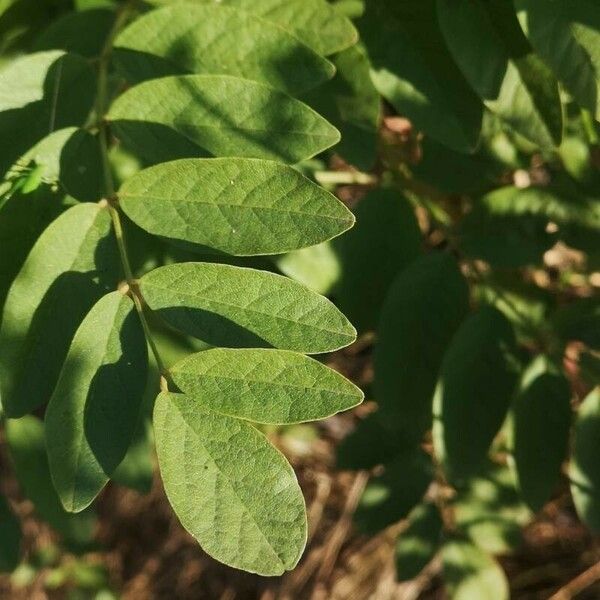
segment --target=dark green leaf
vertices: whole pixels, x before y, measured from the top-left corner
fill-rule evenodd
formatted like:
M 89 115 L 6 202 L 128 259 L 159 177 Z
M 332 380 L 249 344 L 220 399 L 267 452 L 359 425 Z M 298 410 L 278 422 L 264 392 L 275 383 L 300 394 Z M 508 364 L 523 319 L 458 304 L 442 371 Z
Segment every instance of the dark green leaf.
M 336 298 L 342 310 L 360 331 L 372 329 L 376 327 L 382 305 L 394 276 L 421 253 L 421 235 L 412 206 L 406 198 L 398 193 L 388 189 L 379 189 L 371 192 L 360 201 L 355 211 L 357 223 L 353 229 L 335 242 L 342 264 L 342 277 L 337 289 Z
M 538 511 L 550 498 L 557 485 L 560 476 L 561 466 L 566 456 L 571 422 L 570 391 L 568 382 L 565 377 L 550 367 L 544 357 L 538 357 L 529 367 L 523 375 L 520 387 L 513 404 L 513 416 L 512 447 L 517 476 L 521 495 L 533 511 Z
M 246 422 L 203 409 L 198 403 L 183 395 L 161 393 L 156 400 L 154 422 L 158 458 L 167 497 L 183 525 L 198 541 L 206 552 L 225 564 L 263 575 L 280 575 L 297 564 L 306 542 L 307 528 L 304 501 L 291 466 L 260 432 Z
M 63 508 L 53 485 L 50 473 L 46 448 L 44 428 L 42 421 L 32 416 L 25 416 L 17 420 L 8 420 L 6 424 L 6 439 L 14 465 L 14 469 L 23 494 L 34 504 L 37 514 L 60 534 L 66 542 L 77 549 L 89 543 L 91 540 L 96 520 L 90 511 L 76 515 L 69 514 Z
M 397 276 L 386 298 L 378 328 L 378 335 L 374 359 L 375 379 L 374 383 L 375 397 L 379 404 L 382 420 L 387 426 L 394 429 L 400 437 L 408 441 L 419 442 L 423 434 L 431 425 L 432 398 L 439 369 L 446 348 L 468 309 L 468 288 L 455 260 L 451 255 L 439 252 L 427 255 L 413 262 Z
M 438 24 L 434 0 L 426 0 L 416 3 L 410 0 L 372 0 L 367 3 L 365 16 L 359 21 L 359 28 L 372 63 L 372 78 L 376 88 L 394 107 L 398 112 L 411 120 L 416 127 L 457 151 L 470 151 L 476 146 L 481 128 L 482 105 L 465 80 L 447 49 Z
M 20 558 L 20 548 L 22 536 L 20 523 L 9 507 L 4 496 L 0 496 L 0 572 L 9 572 L 14 570 L 18 565 Z
M 600 350 L 600 300 L 596 297 L 589 298 L 580 298 L 558 309 L 553 316 L 553 321 L 555 329 L 564 342 L 575 340 L 581 341 L 592 349 Z
M 46 412 L 46 433 L 49 461 L 53 482 L 65 509 L 71 512 L 79 512 L 88 506 L 105 485 L 126 454 L 138 424 L 141 403 L 146 382 L 147 356 L 145 336 L 132 300 L 118 292 L 112 292 L 99 300 L 86 317 L 76 333 Z
M 399 581 L 409 580 L 415 578 L 433 558 L 440 546 L 443 534 L 442 530 L 443 524 L 438 507 L 430 502 L 424 502 L 415 508 L 409 516 L 409 526 L 401 532 L 396 543 L 395 554 L 396 573 Z
M 475 473 L 485 460 L 489 447 L 505 419 L 516 381 L 516 370 L 514 363 L 515 340 L 511 325 L 499 311 L 490 307 L 483 307 L 464 322 L 455 335 L 443 359 L 434 399 L 434 412 L 433 435 L 436 454 L 443 466 L 448 478 L 454 482 L 464 479 Z
M 145 275 L 140 282 L 142 293 L 149 306 L 171 325 L 212 345 L 235 347 L 275 347 L 307 353 L 319 353 L 334 350 L 352 343 L 356 335 L 355 330 L 344 316 L 330 301 L 288 278 L 267 272 L 221 264 L 201 263 L 184 263 L 159 268 Z
M 316 86 L 332 77 L 335 71 L 334 66 L 284 29 L 244 11 L 222 5 L 206 4 L 176 4 L 149 13 L 136 20 L 119 35 L 115 42 L 115 60 L 130 80 L 136 81 L 169 75 L 193 73 L 231 75 L 265 83 L 284 92 L 298 93 Z
M 571 481 L 571 491 L 577 512 L 582 520 L 595 532 L 600 532 L 600 464 L 598 460 L 600 453 L 600 388 L 597 388 L 588 395 L 580 406 L 575 425 L 574 437 L 575 443 L 569 473 Z
M 559 144 L 562 134 L 562 112 L 557 84 L 549 70 L 532 54 L 515 56 L 514 31 L 521 36 L 515 16 L 507 11 L 502 16 L 513 21 L 505 22 L 491 9 L 489 3 L 482 0 L 437 0 L 437 9 L 440 26 L 449 49 L 466 78 L 488 108 L 528 140 L 542 147 L 552 147 Z
M 163 78 L 142 83 L 130 89 L 118 98 L 110 110 L 108 117 L 115 132 L 125 143 L 146 159 L 155 162 L 178 158 L 212 155 L 219 156 L 240 156 L 273 159 L 294 163 L 308 158 L 339 142 L 339 132 L 305 104 L 283 93 L 262 84 L 226 75 L 189 75 Z
M 309 180 L 293 168 L 270 161 L 254 159 L 226 158 L 222 159 L 187 159 L 155 166 L 133 175 L 120 189 L 118 195 L 123 210 L 136 224 L 153 234 L 206 246 L 233 255 L 273 254 L 313 245 L 340 234 L 352 226 L 354 218 L 350 211 L 331 194 Z
M 120 271 L 118 254 L 108 211 L 96 204 L 75 205 L 53 222 L 38 239 L 11 288 L 6 300 L 0 332 L 0 382 L 2 386 L 2 404 L 7 415 L 13 417 L 21 416 L 49 400 L 72 337 L 82 319 L 99 297 L 117 286 Z
M 270 349 L 234 349 L 218 348 L 197 353 L 176 364 L 171 370 L 173 381 L 182 392 L 208 409 L 227 415 L 261 423 L 296 423 L 326 418 L 338 412 L 354 407 L 362 401 L 363 395 L 359 389 L 339 374 L 313 359 L 293 352 Z

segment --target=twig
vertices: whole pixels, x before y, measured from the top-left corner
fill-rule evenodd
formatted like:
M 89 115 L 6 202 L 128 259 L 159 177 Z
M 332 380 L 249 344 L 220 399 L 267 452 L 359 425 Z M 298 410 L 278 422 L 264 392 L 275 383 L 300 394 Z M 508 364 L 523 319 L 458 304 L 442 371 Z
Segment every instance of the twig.
M 570 600 L 587 588 L 600 580 L 600 561 L 599 561 L 557 591 L 549 600 Z

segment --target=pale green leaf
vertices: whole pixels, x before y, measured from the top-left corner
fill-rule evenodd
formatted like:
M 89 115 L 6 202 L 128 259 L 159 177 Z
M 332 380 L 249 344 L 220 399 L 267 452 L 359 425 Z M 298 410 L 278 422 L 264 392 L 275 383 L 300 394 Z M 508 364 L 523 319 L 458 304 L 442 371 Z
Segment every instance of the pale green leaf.
M 419 442 L 423 434 L 431 425 L 431 409 L 435 383 L 445 350 L 468 310 L 468 287 L 454 258 L 449 254 L 439 252 L 427 255 L 413 262 L 397 276 L 389 291 L 384 304 L 377 332 L 378 339 L 375 350 L 374 361 L 375 377 L 374 386 L 375 398 L 379 404 L 382 422 L 407 441 Z
M 539 356 L 528 368 L 523 375 L 519 391 L 514 400 L 512 411 L 512 438 L 511 443 L 515 468 L 522 497 L 534 511 L 541 509 L 544 504 L 549 501 L 559 482 L 562 464 L 566 457 L 571 423 L 570 392 L 569 384 L 565 377 L 549 366 L 545 357 Z
M 510 595 L 508 581 L 502 569 L 493 558 L 467 541 L 457 539 L 447 542 L 443 547 L 442 552 L 444 580 L 449 597 L 453 600 L 479 600 L 484 598 L 488 600 L 509 600 Z
M 0 328 L 0 377 L 2 404 L 7 415 L 13 417 L 21 416 L 48 401 L 51 395 L 74 332 L 89 309 L 106 292 L 116 288 L 120 275 L 119 258 L 108 211 L 96 204 L 85 204 L 74 206 L 54 221 L 40 236 L 11 287 L 5 303 L 2 324 Z
M 299 162 L 321 152 L 339 141 L 339 132 L 331 125 L 305 104 L 263 84 L 227 75 L 188 75 L 162 78 L 141 83 L 119 96 L 110 109 L 108 118 L 115 132 L 125 143 L 147 160 L 159 163 L 169 159 L 210 155 L 219 156 L 236 156 L 275 159 L 290 163 Z
M 88 506 L 102 489 L 125 456 L 137 427 L 146 379 L 147 353 L 145 336 L 132 300 L 118 292 L 112 292 L 99 300 L 85 318 L 74 337 L 45 416 L 47 448 L 52 479 L 65 509 L 71 512 L 79 512 Z
M 0 495 L 0 572 L 9 572 L 14 570 L 18 565 L 20 558 L 20 548 L 22 536 L 20 523 L 8 505 L 4 496 Z
M 482 115 L 482 105 L 465 80 L 447 49 L 438 24 L 434 0 L 424 0 L 420 2 L 399 2 L 395 0 L 371 0 L 367 3 L 365 14 L 358 23 L 362 38 L 367 48 L 372 65 L 371 75 L 375 86 L 382 95 L 398 112 L 412 121 L 416 128 L 458 151 L 470 151 L 475 148 L 480 134 Z
M 175 4 L 149 13 L 136 20 L 119 35 L 115 42 L 115 60 L 130 80 L 136 81 L 169 75 L 193 73 L 231 75 L 262 82 L 285 92 L 298 93 L 316 86 L 333 76 L 335 67 L 283 28 L 244 11 L 222 5 L 204 4 Z
M 53 486 L 49 468 L 43 422 L 34 416 L 25 416 L 17 420 L 11 419 L 7 420 L 5 429 L 6 439 L 14 467 L 14 471 L 24 496 L 32 502 L 38 515 L 59 533 L 68 544 L 78 549 L 91 541 L 95 525 L 94 513 L 86 512 L 76 515 L 70 514 L 65 511 Z
M 457 331 L 443 359 L 434 398 L 433 415 L 433 437 L 436 455 L 442 464 L 448 478 L 454 482 L 464 479 L 475 473 L 484 462 L 491 444 L 506 416 L 516 382 L 516 371 L 514 363 L 515 340 L 511 325 L 499 311 L 488 306 L 469 316 Z
M 317 361 L 304 355 L 288 351 L 269 349 L 234 349 L 218 348 L 197 353 L 176 364 L 170 371 L 174 382 L 181 391 L 204 407 L 227 415 L 261 423 L 286 424 L 322 419 L 357 405 L 363 400 L 363 394 L 359 389 L 341 375 Z
M 232 255 L 274 254 L 313 245 L 340 234 L 352 226 L 354 218 L 351 212 L 331 194 L 309 180 L 293 168 L 270 161 L 255 159 L 224 158 L 220 159 L 185 159 L 155 166 L 137 173 L 127 180 L 118 193 L 121 206 L 128 216 L 139 226 L 153 234 L 212 248 Z
M 160 469 L 167 496 L 182 524 L 197 540 L 207 553 L 228 565 L 263 575 L 280 575 L 297 564 L 306 542 L 307 526 L 303 497 L 291 466 L 260 432 L 246 422 L 204 409 L 195 401 L 183 395 L 161 393 L 156 400 L 154 416 L 155 436 Z
M 174 327 L 215 346 L 242 347 L 273 347 L 307 353 L 321 353 L 341 348 L 353 342 L 356 336 L 355 330 L 344 316 L 330 301 L 289 278 L 267 272 L 222 264 L 202 263 L 184 263 L 161 267 L 145 275 L 140 281 L 141 291 L 149 306 Z
M 579 409 L 575 425 L 574 438 L 574 447 L 569 472 L 571 483 L 571 491 L 577 512 L 581 519 L 595 532 L 600 532 L 600 464 L 598 460 L 600 453 L 600 388 L 595 388 L 584 400 Z
M 514 43 L 514 27 L 518 28 L 518 23 L 504 22 L 489 5 L 481 0 L 437 0 L 437 8 L 440 26 L 449 49 L 466 78 L 488 108 L 528 140 L 542 147 L 552 147 L 559 144 L 562 134 L 562 112 L 557 84 L 549 70 L 532 53 L 526 54 Z M 516 22 L 516 16 L 512 14 L 506 17 Z

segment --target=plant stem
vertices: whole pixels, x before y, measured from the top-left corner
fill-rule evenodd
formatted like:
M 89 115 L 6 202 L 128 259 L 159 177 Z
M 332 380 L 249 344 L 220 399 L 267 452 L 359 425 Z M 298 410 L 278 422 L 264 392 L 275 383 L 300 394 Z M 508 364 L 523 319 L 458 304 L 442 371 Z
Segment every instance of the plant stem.
M 582 123 L 587 137 L 590 144 L 594 146 L 598 145 L 599 139 L 596 129 L 593 117 L 589 110 L 585 109 L 581 109 Z
M 160 374 L 168 382 L 172 381 L 170 375 L 158 351 L 156 344 L 153 339 L 144 308 L 145 304 L 132 270 L 128 254 L 124 230 L 115 192 L 115 186 L 110 164 L 108 152 L 109 142 L 109 132 L 104 116 L 108 103 L 108 67 L 114 39 L 127 20 L 134 2 L 127 2 L 119 13 L 103 48 L 98 67 L 96 107 L 96 115 L 98 123 L 98 132 L 102 162 L 102 166 L 107 205 L 112 221 L 123 270 L 128 287 L 128 292 L 133 301 L 139 316 L 146 339 L 157 364 Z

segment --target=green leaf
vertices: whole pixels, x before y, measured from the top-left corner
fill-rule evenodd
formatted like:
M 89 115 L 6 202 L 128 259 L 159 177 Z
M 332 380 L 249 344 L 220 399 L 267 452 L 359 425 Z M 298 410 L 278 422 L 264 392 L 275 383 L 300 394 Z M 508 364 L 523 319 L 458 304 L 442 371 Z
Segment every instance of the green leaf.
M 305 507 L 301 491 L 291 466 L 260 432 L 246 422 L 203 409 L 198 403 L 183 395 L 161 393 L 156 400 L 154 419 L 156 443 L 161 473 L 167 496 L 182 524 L 198 541 L 205 551 L 218 560 L 234 567 L 263 575 L 280 575 L 296 565 L 305 546 L 307 534 Z
M 40 51 L 54 49 L 59 49 L 78 54 L 87 58 L 94 58 L 100 55 L 115 19 L 115 11 L 105 8 L 97 8 L 87 10 L 67 13 L 54 21 L 43 31 L 34 44 L 34 51 Z
M 574 447 L 569 472 L 571 483 L 571 491 L 577 512 L 581 519 L 596 533 L 600 531 L 600 470 L 598 460 L 600 449 L 600 388 L 596 388 L 585 398 L 580 407 L 575 424 L 574 437 Z
M 118 195 L 123 210 L 139 226 L 153 234 L 208 247 L 233 255 L 274 254 L 313 245 L 338 235 L 350 228 L 354 222 L 353 214 L 334 196 L 309 180 L 293 168 L 273 162 L 255 159 L 225 158 L 221 159 L 187 159 L 154 166 L 130 177 L 120 189 Z
M 346 346 L 355 340 L 356 332 L 346 318 L 330 301 L 288 278 L 268 272 L 222 264 L 200 263 L 184 263 L 157 268 L 140 279 L 141 291 L 149 306 L 174 327 L 215 346 L 240 347 L 274 347 L 306 353 L 318 353 L 330 351 Z
M 506 576 L 501 568 L 493 558 L 467 541 L 457 539 L 447 542 L 444 546 L 442 551 L 444 580 L 449 597 L 453 600 L 473 600 L 483 598 L 487 600 L 509 600 L 509 586 Z
M 141 83 L 119 96 L 110 109 L 108 117 L 115 132 L 125 143 L 149 161 L 162 162 L 169 159 L 212 155 L 274 159 L 290 163 L 300 162 L 339 142 L 339 132 L 309 107 L 284 93 L 259 83 L 226 75 L 189 75 L 168 77 Z
M 415 508 L 409 516 L 409 526 L 401 532 L 396 543 L 395 552 L 395 559 L 397 579 L 403 581 L 414 579 L 433 558 L 439 548 L 443 533 L 442 529 L 443 523 L 438 507 L 430 502 L 424 502 Z
M 527 54 L 521 49 L 517 35 L 522 37 L 515 15 L 506 10 L 499 19 L 497 12 L 482 0 L 437 0 L 437 9 L 440 26 L 449 49 L 464 75 L 487 107 L 528 140 L 542 147 L 552 147 L 559 144 L 562 136 L 562 112 L 557 84 L 548 68 L 531 53 Z
M 20 557 L 20 548 L 22 536 L 20 523 L 9 507 L 4 496 L 0 496 L 0 572 L 10 572 L 14 570 L 19 563 Z
M 571 422 L 570 389 L 568 382 L 564 376 L 549 366 L 545 358 L 541 355 L 528 368 L 523 375 L 519 390 L 513 402 L 512 448 L 516 472 L 521 495 L 533 511 L 538 511 L 549 500 L 559 481 L 562 464 L 566 456 Z
M 430 484 L 433 477 L 433 470 L 430 457 L 420 449 L 412 449 L 401 453 L 391 462 L 385 465 L 385 470 L 382 475 L 371 478 L 364 491 L 355 515 L 355 520 L 361 531 L 370 534 L 374 534 L 406 517 L 411 510 L 420 502 Z
M 57 129 L 84 124 L 95 98 L 95 75 L 87 61 L 80 56 L 67 54 L 62 51 L 53 50 L 22 56 L 9 62 L 7 66 L 0 69 L 0 136 L 3 141 L 0 153 L 0 174 L 4 173 L 11 165 L 40 139 Z
M 59 217 L 44 231 L 37 241 L 12 286 L 6 300 L 0 332 L 0 381 L 3 408 L 9 417 L 19 417 L 48 401 L 51 395 L 74 332 L 89 309 L 105 292 L 116 288 L 120 271 L 118 254 L 108 211 L 96 204 L 86 204 L 74 206 Z
M 290 31 L 301 40 L 320 54 L 326 56 L 340 51 L 356 43 L 358 35 L 350 20 L 342 15 L 325 0 L 200 0 L 203 2 L 223 4 L 239 8 L 270 21 Z M 168 4 L 178 0 L 149 0 L 154 4 Z
M 113 474 L 111 479 L 120 485 L 127 487 L 136 491 L 141 494 L 148 494 L 152 488 L 154 471 L 153 440 L 151 427 L 147 419 L 143 418 L 141 422 L 139 423 L 126 455 Z
M 365 14 L 358 24 L 362 38 L 367 48 L 373 66 L 371 75 L 376 88 L 397 111 L 412 121 L 417 128 L 454 149 L 465 152 L 473 150 L 477 143 L 481 127 L 482 105 L 465 80 L 447 49 L 439 27 L 435 7 L 435 0 L 425 0 L 419 3 L 393 0 L 372 0 L 367 3 Z
M 112 292 L 99 300 L 87 315 L 76 333 L 46 412 L 46 435 L 50 468 L 54 484 L 63 505 L 70 512 L 79 512 L 89 505 L 105 485 L 126 454 L 138 424 L 141 404 L 146 381 L 147 353 L 145 336 L 132 300 L 118 292 Z
M 493 554 L 506 554 L 517 549 L 522 539 L 522 529 L 532 518 L 531 512 L 523 503 L 518 493 L 515 474 L 507 467 L 488 463 L 477 475 L 470 478 L 467 485 L 458 491 L 451 505 L 457 529 L 480 548 Z
M 374 359 L 375 378 L 374 383 L 375 398 L 379 404 L 382 422 L 396 431 L 398 436 L 405 440 L 418 443 L 431 424 L 432 399 L 435 383 L 445 350 L 453 335 L 468 311 L 468 288 L 455 260 L 451 255 L 440 252 L 427 255 L 413 262 L 397 276 L 386 298 L 378 328 Z
M 444 357 L 434 397 L 433 439 L 436 453 L 449 479 L 454 482 L 466 478 L 475 473 L 485 460 L 490 445 L 505 419 L 516 381 L 516 372 L 513 355 L 515 343 L 513 330 L 506 318 L 498 311 L 490 307 L 485 307 L 468 317 L 456 333 Z
M 550 66 L 569 92 L 579 104 L 600 119 L 600 11 L 597 3 L 584 0 L 576 2 L 566 2 L 562 0 L 514 0 L 519 20 L 530 42 L 542 59 Z
M 205 4 L 177 4 L 148 13 L 135 21 L 119 34 L 115 42 L 115 60 L 130 80 L 136 81 L 169 75 L 193 73 L 231 75 L 268 84 L 272 87 L 288 93 L 298 93 L 316 86 L 332 77 L 335 71 L 333 65 L 284 29 L 272 23 L 241 10 L 221 5 Z
M 347 410 L 359 404 L 363 398 L 362 392 L 340 374 L 311 358 L 289 351 L 269 349 L 234 349 L 218 348 L 197 353 L 176 364 L 170 371 L 174 382 L 182 392 L 208 409 L 230 416 L 261 423 L 287 424 L 323 419 L 343 410 Z
M 6 423 L 6 439 L 14 466 L 14 470 L 22 492 L 33 504 L 38 515 L 59 533 L 65 541 L 76 549 L 86 545 L 91 541 L 95 525 L 94 515 L 89 511 L 76 515 L 70 514 L 65 511 L 53 486 L 49 468 L 43 422 L 32 416 L 25 416 L 17 420 L 10 419 Z
M 336 244 L 343 267 L 342 275 L 336 295 L 340 308 L 360 331 L 376 328 L 382 304 L 395 275 L 421 254 L 421 235 L 412 206 L 404 196 L 390 189 L 378 189 L 372 191 L 358 203 L 355 212 L 357 224 L 348 234 L 339 239 Z

